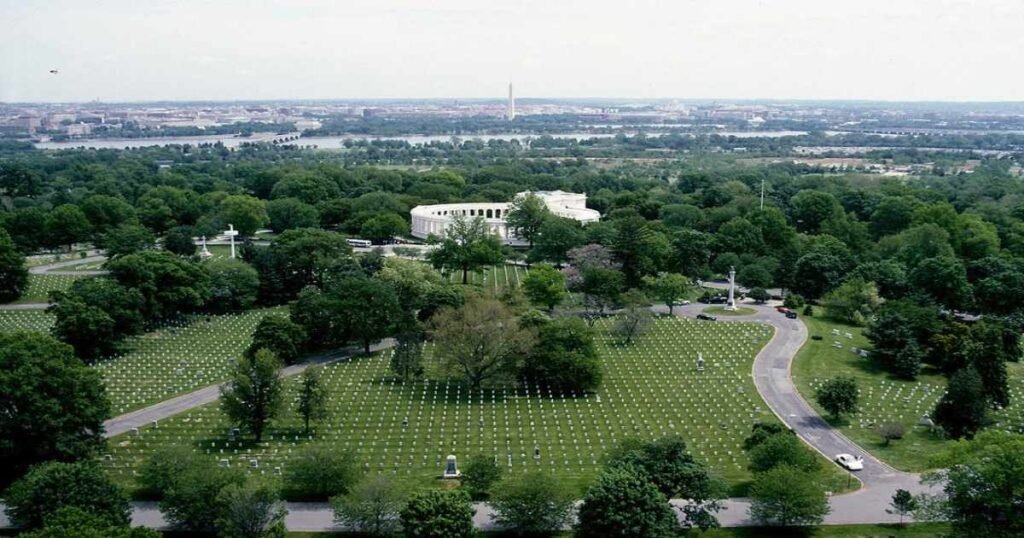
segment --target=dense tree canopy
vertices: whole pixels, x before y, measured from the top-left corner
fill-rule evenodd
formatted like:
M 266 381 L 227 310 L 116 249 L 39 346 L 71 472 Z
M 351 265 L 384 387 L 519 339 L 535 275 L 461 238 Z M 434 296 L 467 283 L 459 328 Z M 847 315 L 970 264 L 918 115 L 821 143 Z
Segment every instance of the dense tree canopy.
M 110 416 L 110 407 L 99 372 L 87 367 L 74 356 L 72 348 L 40 333 L 15 332 L 0 334 L 0 410 L 0 451 L 4 464 L 0 469 L 0 486 L 8 484 L 31 465 L 49 460 L 71 461 L 88 457 L 104 446 L 103 421 Z

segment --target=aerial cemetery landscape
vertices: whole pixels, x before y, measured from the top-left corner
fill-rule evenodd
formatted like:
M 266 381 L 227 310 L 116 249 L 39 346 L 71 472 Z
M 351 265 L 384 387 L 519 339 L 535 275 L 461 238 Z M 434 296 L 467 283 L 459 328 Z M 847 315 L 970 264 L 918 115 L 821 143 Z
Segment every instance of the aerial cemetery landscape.
M 1024 536 L 1024 102 L 1020 98 L 1023 6 L 1008 2 L 566 2 L 375 1 L 371 2 L 1 2 L 0 116 L 0 536 L 31 538 L 316 538 L 321 536 L 658 538 Z

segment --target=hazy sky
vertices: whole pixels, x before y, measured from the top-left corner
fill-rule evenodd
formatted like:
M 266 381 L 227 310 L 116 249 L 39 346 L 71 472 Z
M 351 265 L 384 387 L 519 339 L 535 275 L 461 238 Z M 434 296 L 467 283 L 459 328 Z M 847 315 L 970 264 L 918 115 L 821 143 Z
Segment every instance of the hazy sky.
M 510 80 L 519 96 L 942 100 L 1024 100 L 1024 0 L 995 0 L 599 0 L 298 0 L 292 1 L 0 0 L 0 101 L 34 101 L 424 97 L 502 97 Z

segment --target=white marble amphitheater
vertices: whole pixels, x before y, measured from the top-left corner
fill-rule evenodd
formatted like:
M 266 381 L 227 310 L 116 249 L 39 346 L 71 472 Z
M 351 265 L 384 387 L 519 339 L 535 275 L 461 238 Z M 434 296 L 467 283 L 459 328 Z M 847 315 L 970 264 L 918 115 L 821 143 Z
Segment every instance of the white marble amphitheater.
M 509 245 L 525 245 L 526 242 L 517 237 L 507 229 L 505 219 L 510 203 L 463 203 L 417 206 L 411 210 L 411 234 L 416 237 L 425 238 L 432 236 L 443 238 L 448 227 L 456 215 L 468 218 L 482 217 L 494 233 Z M 598 211 L 586 208 L 586 194 L 571 193 L 560 191 L 538 191 L 532 193 L 542 199 L 552 213 L 558 216 L 577 220 L 585 224 L 598 221 L 601 215 Z M 525 192 L 515 195 L 519 197 L 529 193 Z

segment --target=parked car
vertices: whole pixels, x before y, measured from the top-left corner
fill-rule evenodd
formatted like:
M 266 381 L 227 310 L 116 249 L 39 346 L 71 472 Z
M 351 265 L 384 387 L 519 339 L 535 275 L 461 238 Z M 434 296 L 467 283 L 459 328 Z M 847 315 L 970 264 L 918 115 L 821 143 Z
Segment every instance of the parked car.
M 701 320 L 711 321 L 715 321 L 718 319 L 714 316 L 708 315 L 702 313 L 696 315 L 696 319 Z
M 798 316 L 796 312 L 792 311 L 789 311 L 785 313 L 786 317 L 790 319 L 796 319 Z
M 782 306 L 777 306 L 779 307 L 776 307 L 777 312 L 781 313 L 786 314 L 790 312 L 790 309 L 786 307 Z
M 843 453 L 836 456 L 835 461 L 836 463 L 850 471 L 858 471 L 864 469 L 863 458 L 854 456 L 850 454 Z
M 678 305 L 683 305 L 683 306 L 692 304 L 690 300 L 683 300 L 679 302 Z

